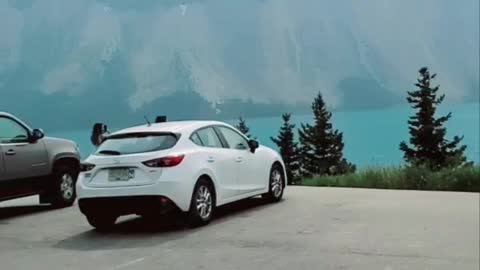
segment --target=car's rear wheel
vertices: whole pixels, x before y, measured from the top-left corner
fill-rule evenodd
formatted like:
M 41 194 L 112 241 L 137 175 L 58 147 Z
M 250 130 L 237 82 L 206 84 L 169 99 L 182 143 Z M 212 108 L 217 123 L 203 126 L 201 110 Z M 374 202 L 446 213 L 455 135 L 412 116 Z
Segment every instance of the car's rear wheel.
M 270 172 L 269 185 L 269 192 L 261 196 L 272 202 L 277 202 L 281 200 L 283 196 L 285 184 L 284 178 L 284 174 L 282 166 L 276 163 L 272 167 Z
M 76 170 L 65 165 L 60 165 L 55 168 L 53 175 L 54 180 L 50 194 L 51 198 L 51 202 L 53 206 L 58 208 L 72 206 L 76 198 L 76 193 L 75 189 L 76 181 L 78 174 Z
M 212 219 L 215 207 L 215 194 L 213 186 L 208 180 L 204 179 L 200 179 L 195 186 L 192 196 L 191 200 L 190 209 L 188 213 L 188 220 L 190 225 L 195 227 L 205 225 L 209 223 Z
M 99 231 L 106 231 L 110 230 L 114 226 L 118 216 L 113 215 L 104 213 L 100 214 L 99 213 L 95 214 L 88 214 L 86 215 L 88 223 Z

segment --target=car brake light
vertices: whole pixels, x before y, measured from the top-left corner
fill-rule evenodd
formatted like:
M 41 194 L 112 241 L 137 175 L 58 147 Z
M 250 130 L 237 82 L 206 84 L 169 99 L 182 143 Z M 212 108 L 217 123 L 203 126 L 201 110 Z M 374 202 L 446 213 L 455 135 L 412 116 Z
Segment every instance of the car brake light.
M 181 163 L 184 158 L 184 155 L 177 155 L 175 156 L 169 156 L 151 160 L 143 162 L 144 165 L 148 167 L 172 167 L 176 166 Z
M 94 164 L 86 163 L 82 163 L 80 166 L 80 171 L 83 172 L 91 171 L 94 167 L 95 169 L 95 165 Z

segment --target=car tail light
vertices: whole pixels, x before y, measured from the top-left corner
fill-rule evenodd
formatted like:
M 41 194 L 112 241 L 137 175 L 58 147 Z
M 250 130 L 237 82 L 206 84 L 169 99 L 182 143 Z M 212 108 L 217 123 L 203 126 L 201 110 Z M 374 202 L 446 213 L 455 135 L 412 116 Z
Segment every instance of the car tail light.
M 175 156 L 169 156 L 151 160 L 143 162 L 144 165 L 148 167 L 172 167 L 176 166 L 181 163 L 184 158 L 184 155 L 177 155 Z
M 80 166 L 80 171 L 82 172 L 86 172 L 90 171 L 95 168 L 95 165 L 94 164 L 86 163 L 82 163 Z

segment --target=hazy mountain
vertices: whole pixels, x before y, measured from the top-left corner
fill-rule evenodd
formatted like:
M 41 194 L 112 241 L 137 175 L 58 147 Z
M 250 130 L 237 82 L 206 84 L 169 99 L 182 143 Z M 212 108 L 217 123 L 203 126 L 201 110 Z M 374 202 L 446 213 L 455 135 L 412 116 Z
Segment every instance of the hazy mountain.
M 338 109 L 354 110 L 383 107 L 404 102 L 406 91 L 412 89 L 419 67 L 428 65 L 437 75 L 449 102 L 479 101 L 479 0 L 452 1 L 448 0 L 349 0 L 341 1 L 319 0 L 244 0 L 240 1 L 208 0 L 189 1 L 159 0 L 5 0 L 0 2 L 0 109 L 19 114 L 38 124 L 64 128 L 83 126 L 98 120 L 117 123 L 141 121 L 144 115 L 168 114 L 175 118 L 232 118 L 238 115 L 251 116 L 279 114 L 284 111 L 306 111 L 313 96 L 320 88 L 331 107 Z M 51 121 L 59 116 L 69 121 Z

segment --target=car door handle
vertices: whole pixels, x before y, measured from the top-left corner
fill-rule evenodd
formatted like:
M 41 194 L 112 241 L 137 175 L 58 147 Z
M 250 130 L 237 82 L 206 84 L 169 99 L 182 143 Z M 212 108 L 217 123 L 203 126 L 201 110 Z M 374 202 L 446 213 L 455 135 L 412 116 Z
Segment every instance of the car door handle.
M 210 157 L 206 160 L 210 163 L 216 162 L 214 161 L 216 160 L 212 157 Z
M 235 161 L 238 163 L 239 163 L 243 162 L 243 158 L 241 157 L 237 157 Z
M 7 155 L 14 155 L 17 153 L 12 149 L 9 150 L 4 153 Z

